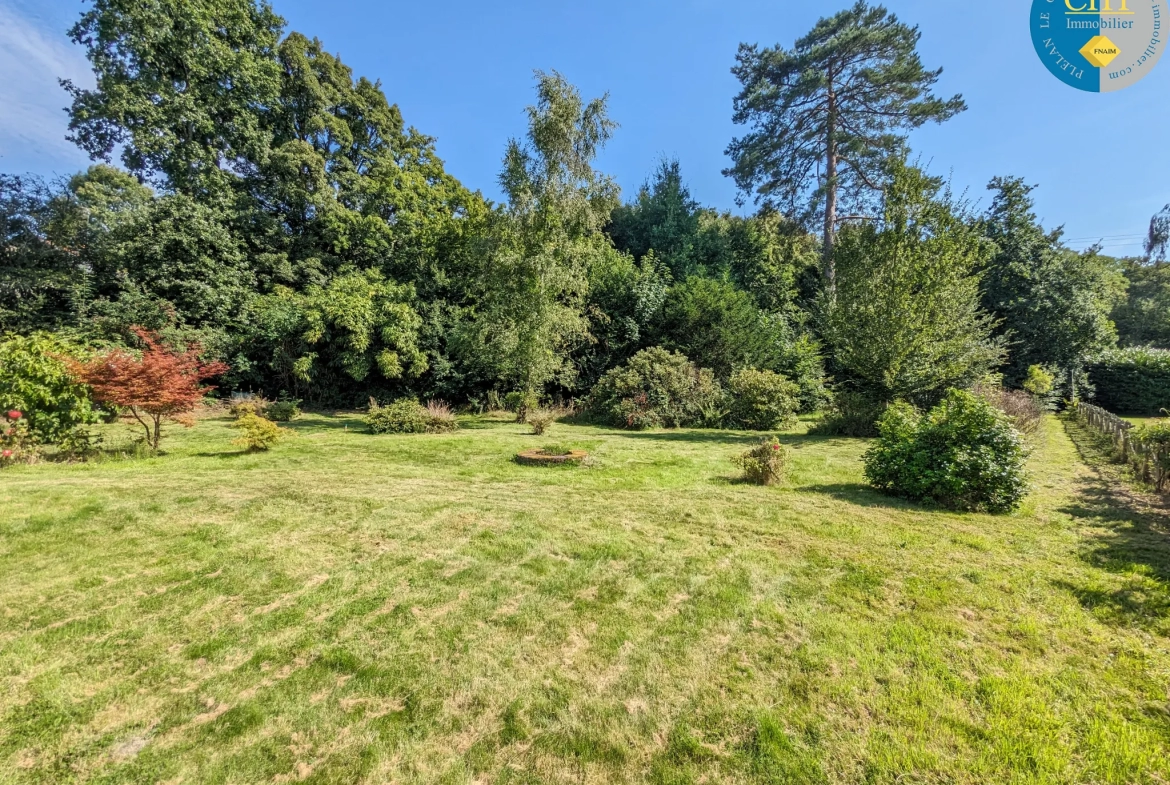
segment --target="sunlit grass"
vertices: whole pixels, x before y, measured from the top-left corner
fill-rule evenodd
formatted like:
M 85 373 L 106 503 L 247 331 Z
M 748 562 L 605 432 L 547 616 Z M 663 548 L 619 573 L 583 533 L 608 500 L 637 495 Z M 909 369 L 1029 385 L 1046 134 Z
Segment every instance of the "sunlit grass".
M 632 433 L 561 424 L 540 438 L 512 423 L 470 418 L 452 435 L 369 436 L 356 417 L 309 416 L 293 424 L 299 435 L 264 454 L 239 453 L 225 419 L 169 432 L 164 457 L 69 466 L 49 463 L 0 474 L 0 781 L 7 782 L 877 782 L 1166 782 L 1170 777 L 1170 540 L 1159 511 L 1136 510 L 1082 467 L 1060 423 L 1050 419 L 1032 464 L 1036 491 L 1014 516 L 954 515 L 888 499 L 865 489 L 860 473 L 864 441 L 788 435 L 793 457 L 789 482 L 773 489 L 738 483 L 730 459 L 759 437 L 716 431 Z M 553 443 L 592 453 L 586 467 L 547 469 L 515 465 L 514 452 Z

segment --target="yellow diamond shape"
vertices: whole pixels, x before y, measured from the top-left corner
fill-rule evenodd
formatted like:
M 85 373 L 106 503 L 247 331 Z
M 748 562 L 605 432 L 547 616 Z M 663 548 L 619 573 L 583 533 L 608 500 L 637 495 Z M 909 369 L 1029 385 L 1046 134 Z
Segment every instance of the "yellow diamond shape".
M 1080 52 L 1090 63 L 1099 68 L 1105 67 L 1116 57 L 1120 54 L 1120 49 L 1107 37 L 1099 34 L 1087 42 Z

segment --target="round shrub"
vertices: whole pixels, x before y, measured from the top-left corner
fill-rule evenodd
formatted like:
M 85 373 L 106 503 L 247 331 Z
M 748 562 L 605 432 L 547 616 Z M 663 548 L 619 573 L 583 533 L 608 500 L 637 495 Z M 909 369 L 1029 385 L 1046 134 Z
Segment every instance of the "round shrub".
M 93 409 L 88 388 L 76 381 L 70 373 L 64 358 L 79 355 L 77 348 L 58 337 L 48 333 L 37 333 L 30 336 L 9 336 L 0 341 L 0 411 L 17 410 L 23 413 L 30 436 L 43 443 L 58 443 L 75 438 L 76 432 L 99 419 Z
M 589 410 L 599 419 L 619 427 L 638 429 L 658 427 L 688 427 L 713 423 L 721 419 L 725 394 L 710 370 L 698 368 L 683 355 L 658 347 L 653 347 L 637 352 L 625 365 L 609 370 L 599 381 L 589 395 Z
M 278 400 L 266 404 L 263 409 L 263 415 L 269 419 L 278 422 L 289 422 L 294 420 L 301 415 L 300 405 L 301 401 L 298 399 L 291 399 L 283 397 Z
M 751 483 L 767 486 L 777 484 L 782 480 L 788 459 L 788 452 L 775 437 L 764 440 L 732 461 L 742 469 L 744 480 Z
M 428 412 L 415 399 L 403 398 L 382 407 L 371 400 L 369 411 L 364 421 L 371 432 L 376 434 L 395 433 L 425 433 L 428 428 Z
M 280 428 L 276 423 L 252 412 L 245 412 L 230 426 L 241 431 L 241 435 L 234 443 L 245 448 L 250 452 L 267 451 L 275 443 L 290 433 L 285 429 Z
M 782 375 L 766 370 L 742 369 L 732 374 L 728 382 L 731 403 L 727 421 L 729 425 L 749 430 L 767 430 L 790 427 L 796 422 L 795 413 L 801 404 L 798 398 L 800 387 Z
M 1024 469 L 1026 451 L 1022 438 L 1005 414 L 971 393 L 953 389 L 924 417 L 904 401 L 892 404 L 878 421 L 879 441 L 865 454 L 865 475 L 872 486 L 885 493 L 917 501 L 930 500 L 950 509 L 1004 513 L 1017 508 L 1028 490 Z

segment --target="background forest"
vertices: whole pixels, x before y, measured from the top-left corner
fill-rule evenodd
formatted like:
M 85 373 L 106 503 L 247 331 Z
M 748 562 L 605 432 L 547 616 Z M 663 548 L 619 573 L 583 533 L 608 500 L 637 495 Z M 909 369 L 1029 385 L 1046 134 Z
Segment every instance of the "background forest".
M 1035 366 L 1058 380 L 1054 396 L 1092 395 L 1117 364 L 1167 373 L 1170 342 L 1170 207 L 1152 220 L 1145 257 L 1120 259 L 1064 246 L 1061 229 L 1041 227 L 1032 211 L 1031 185 L 1007 173 L 990 182 L 986 209 L 977 210 L 915 164 L 905 134 L 926 122 L 944 122 L 965 108 L 961 97 L 939 98 L 930 91 L 940 72 L 924 68 L 916 52 L 918 30 L 863 2 L 821 22 L 791 49 L 742 46 L 733 69 L 743 86 L 734 115 L 746 132 L 728 146 L 729 169 L 753 214 L 741 216 L 701 206 L 691 196 L 677 161 L 647 161 L 647 183 L 625 200 L 613 180 L 593 167 L 597 153 L 619 128 L 603 97 L 585 98 L 558 72 L 537 72 L 526 135 L 507 144 L 498 179 L 507 200 L 494 204 L 447 173 L 430 136 L 408 125 L 379 83 L 357 76 L 317 39 L 290 30 L 269 5 L 248 0 L 148 3 L 96 0 L 70 32 L 94 66 L 94 90 L 63 83 L 71 96 L 71 139 L 97 162 L 63 183 L 0 175 L 0 329 L 15 342 L 45 332 L 62 353 L 137 343 L 136 325 L 178 344 L 199 342 L 207 358 L 228 364 L 218 389 L 298 398 L 315 407 L 349 407 L 408 395 L 476 406 L 511 390 L 562 399 L 584 398 L 604 374 L 650 346 L 678 352 L 725 384 L 742 368 L 775 371 L 797 383 L 801 408 L 873 411 L 898 398 L 926 406 L 993 373 L 1018 388 Z M 1146 395 L 1131 408 L 1170 406 Z

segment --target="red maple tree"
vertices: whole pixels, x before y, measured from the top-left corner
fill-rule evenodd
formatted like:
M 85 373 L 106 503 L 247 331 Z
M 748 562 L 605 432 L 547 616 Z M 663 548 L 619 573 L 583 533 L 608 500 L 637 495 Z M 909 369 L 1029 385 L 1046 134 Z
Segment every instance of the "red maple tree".
M 189 344 L 181 351 L 165 346 L 158 335 L 140 327 L 132 327 L 144 346 L 140 356 L 123 349 L 115 349 L 88 360 L 70 360 L 69 365 L 73 374 L 92 389 L 95 401 L 127 408 L 146 430 L 147 440 L 153 450 L 158 450 L 161 437 L 161 423 L 164 416 L 173 419 L 193 410 L 202 398 L 215 387 L 201 385 L 203 380 L 219 375 L 229 369 L 223 362 L 202 363 L 199 359 L 201 348 L 197 343 Z

